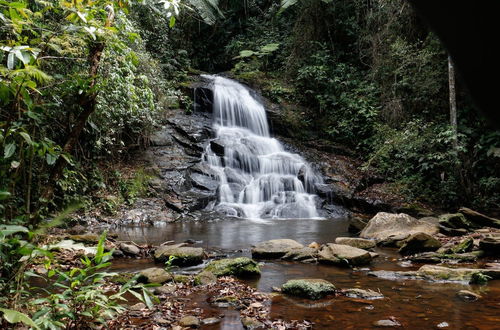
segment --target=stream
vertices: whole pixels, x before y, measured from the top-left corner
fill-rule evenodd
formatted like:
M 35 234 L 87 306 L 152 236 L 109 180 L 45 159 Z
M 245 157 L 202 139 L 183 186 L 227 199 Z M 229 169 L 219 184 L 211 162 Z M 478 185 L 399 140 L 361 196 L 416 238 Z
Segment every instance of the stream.
M 500 285 L 499 281 L 492 281 L 486 286 L 451 283 L 435 283 L 419 280 L 386 280 L 368 276 L 368 270 L 417 270 L 422 264 L 405 264 L 397 260 L 400 256 L 395 249 L 379 248 L 374 251 L 380 255 L 366 268 L 352 269 L 326 265 L 278 261 L 263 261 L 261 268 L 262 274 L 259 279 L 244 281 L 262 292 L 272 292 L 272 286 L 278 287 L 288 280 L 295 278 L 321 278 L 332 282 L 339 288 L 357 288 L 370 289 L 381 292 L 386 298 L 377 300 L 365 300 L 340 297 L 315 301 L 278 295 L 272 298 L 271 317 L 290 320 L 305 319 L 314 322 L 314 329 L 360 329 L 371 328 L 374 321 L 395 317 L 405 328 L 418 329 L 432 329 L 441 327 L 451 329 L 499 329 Z M 210 222 L 181 222 L 152 227 L 120 227 L 117 231 L 120 240 L 132 240 L 138 243 L 158 244 L 171 240 L 178 242 L 189 240 L 197 241 L 193 246 L 203 247 L 228 257 L 241 256 L 251 256 L 250 249 L 252 245 L 269 239 L 284 238 L 294 239 L 303 244 L 308 244 L 315 241 L 321 244 L 334 241 L 337 236 L 349 236 L 346 219 L 326 220 L 302 220 L 298 219 L 257 221 L 238 219 L 227 219 Z M 220 324 L 202 327 L 206 329 L 243 329 L 237 311 L 218 309 L 208 304 L 205 296 L 189 297 L 200 307 L 204 309 L 207 317 L 221 314 L 225 315 Z M 152 260 L 120 259 L 113 263 L 113 271 L 136 271 L 156 265 Z M 465 302 L 455 295 L 460 290 L 470 290 L 481 294 L 482 298 L 475 302 Z M 195 267 L 179 268 L 174 272 L 185 273 L 194 273 L 204 266 L 200 265 Z

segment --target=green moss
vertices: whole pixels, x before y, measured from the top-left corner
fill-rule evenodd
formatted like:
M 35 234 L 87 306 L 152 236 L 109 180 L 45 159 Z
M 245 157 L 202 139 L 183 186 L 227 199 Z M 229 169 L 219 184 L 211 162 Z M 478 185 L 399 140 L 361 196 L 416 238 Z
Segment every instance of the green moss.
M 133 273 L 120 273 L 116 275 L 111 277 L 110 276 L 110 281 L 117 284 L 125 284 L 135 277 L 137 275 Z
M 187 283 L 192 279 L 189 276 L 185 275 L 174 275 L 173 280 L 176 283 Z
M 211 262 L 205 269 L 205 271 L 209 271 L 218 277 L 221 276 L 231 276 L 244 277 L 260 275 L 260 269 L 257 263 L 253 260 L 249 258 L 245 257 L 238 257 L 240 258 L 228 259 L 216 260 Z
M 290 280 L 282 286 L 282 291 L 283 293 L 295 296 L 303 297 L 315 300 L 320 299 L 327 295 L 334 293 L 336 287 L 331 283 L 327 281 L 319 279 L 297 279 L 295 280 Z
M 473 238 L 467 238 L 459 243 L 456 247 L 452 248 L 452 251 L 455 253 L 463 253 L 472 251 L 473 247 L 473 242 L 474 244 Z

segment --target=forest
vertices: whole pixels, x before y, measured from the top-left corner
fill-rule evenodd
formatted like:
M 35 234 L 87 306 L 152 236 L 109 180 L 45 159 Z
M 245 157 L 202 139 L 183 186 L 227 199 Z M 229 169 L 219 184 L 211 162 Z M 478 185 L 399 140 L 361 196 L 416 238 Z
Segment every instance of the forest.
M 298 329 L 348 327 L 466 328 L 491 329 L 498 320 L 500 261 L 500 129 L 477 105 L 442 41 L 409 1 L 399 0 L 0 0 L 0 292 L 0 327 L 26 329 L 100 329 L 165 328 Z M 399 308 L 420 293 L 437 312 Z M 410 278 L 415 279 L 398 298 L 389 289 Z M 325 302 L 325 312 L 309 301 Z M 468 303 L 484 306 L 468 313 Z M 360 325 L 363 313 L 371 315 Z M 454 319 L 451 308 L 461 312 Z

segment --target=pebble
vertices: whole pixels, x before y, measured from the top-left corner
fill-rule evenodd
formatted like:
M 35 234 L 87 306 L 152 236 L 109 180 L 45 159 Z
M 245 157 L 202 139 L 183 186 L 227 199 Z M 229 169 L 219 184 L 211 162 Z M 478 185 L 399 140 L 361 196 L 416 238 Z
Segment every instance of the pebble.
M 449 324 L 446 322 L 442 322 L 438 324 L 437 327 L 440 328 L 444 328 L 449 327 Z
M 377 327 L 400 327 L 401 325 L 400 323 L 394 320 L 386 319 L 384 320 L 380 320 L 373 323 L 374 326 Z

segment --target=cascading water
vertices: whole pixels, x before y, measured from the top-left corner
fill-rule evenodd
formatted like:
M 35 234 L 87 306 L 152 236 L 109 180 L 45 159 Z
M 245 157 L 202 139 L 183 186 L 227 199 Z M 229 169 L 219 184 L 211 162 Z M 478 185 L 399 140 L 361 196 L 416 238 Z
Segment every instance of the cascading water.
M 207 75 L 203 77 L 212 79 L 214 96 L 213 113 L 213 125 L 216 136 L 207 147 L 203 157 L 217 175 L 220 183 L 218 201 L 215 209 L 228 215 L 254 219 L 275 218 L 318 218 L 315 202 L 315 184 L 321 182 L 321 177 L 315 174 L 305 160 L 297 154 L 286 152 L 280 142 L 270 136 L 264 106 L 252 96 L 247 88 L 235 81 L 223 77 Z

